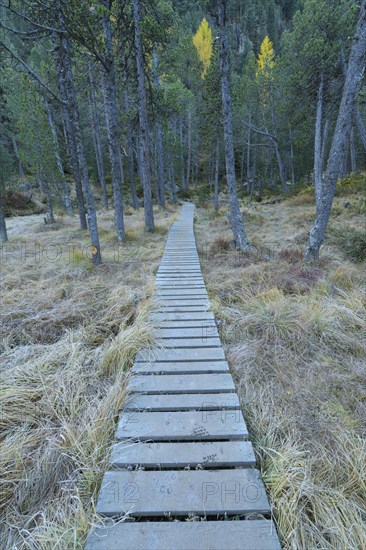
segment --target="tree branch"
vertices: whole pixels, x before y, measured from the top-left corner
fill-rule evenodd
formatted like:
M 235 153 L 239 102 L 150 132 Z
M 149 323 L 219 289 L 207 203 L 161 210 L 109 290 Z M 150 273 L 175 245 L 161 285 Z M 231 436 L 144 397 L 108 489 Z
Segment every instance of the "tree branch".
M 66 103 L 57 96 L 48 85 L 44 82 L 40 76 L 35 73 L 23 59 L 14 52 L 0 39 L 0 45 L 17 61 L 25 68 L 29 75 L 43 87 L 47 90 L 50 95 L 60 103 L 65 105 Z

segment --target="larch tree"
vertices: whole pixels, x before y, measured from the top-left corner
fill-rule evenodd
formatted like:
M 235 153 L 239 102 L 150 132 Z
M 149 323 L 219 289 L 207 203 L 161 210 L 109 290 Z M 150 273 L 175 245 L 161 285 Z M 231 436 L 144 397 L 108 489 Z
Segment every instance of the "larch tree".
M 203 70 L 201 74 L 201 78 L 204 79 L 211 61 L 212 54 L 213 48 L 213 43 L 212 30 L 209 25 L 206 19 L 204 18 L 201 23 L 196 33 L 193 37 L 193 43 L 196 48 L 198 56 L 203 65 Z

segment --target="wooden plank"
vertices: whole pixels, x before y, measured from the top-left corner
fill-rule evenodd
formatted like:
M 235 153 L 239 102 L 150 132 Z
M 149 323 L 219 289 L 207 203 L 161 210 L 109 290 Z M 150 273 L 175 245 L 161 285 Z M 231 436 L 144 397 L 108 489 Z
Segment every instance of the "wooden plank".
M 248 521 L 235 521 L 147 522 L 125 522 L 110 526 L 103 526 L 93 529 L 88 539 L 85 550 L 203 550 L 282 550 L 272 520 Z
M 178 394 L 146 394 L 133 394 L 130 399 L 123 408 L 123 412 L 136 411 L 174 411 L 197 410 L 214 410 L 227 409 L 234 410 L 240 408 L 240 403 L 236 393 L 217 393 L 208 395 L 205 393 L 197 393 L 193 394 L 182 393 Z
M 208 338 L 207 337 L 203 337 L 201 332 L 200 336 L 194 338 L 190 337 L 182 338 L 166 338 L 162 340 L 163 346 L 166 348 L 184 349 L 182 348 L 190 349 L 206 347 L 209 348 L 216 347 L 220 347 L 221 343 L 219 338 L 212 337 Z
M 145 363 L 137 363 L 132 367 L 132 372 L 136 374 L 160 374 L 160 373 L 173 375 L 184 374 L 206 373 L 223 372 L 229 372 L 229 368 L 226 361 L 191 361 L 187 362 L 167 362 Z
M 153 321 L 157 323 L 161 321 L 169 322 L 182 321 L 201 321 L 199 322 L 205 321 L 205 322 L 210 320 L 214 321 L 214 314 L 210 311 L 203 312 L 167 312 L 163 313 L 161 312 L 157 312 L 150 314 L 149 318 Z
M 162 393 L 210 393 L 231 392 L 235 391 L 234 383 L 230 373 L 216 373 L 212 374 L 196 374 L 192 375 L 188 374 L 176 377 L 168 375 L 150 375 L 132 376 L 127 387 L 130 391 L 149 394 Z
M 215 441 L 213 442 L 200 442 L 168 443 L 164 442 L 150 443 L 119 442 L 113 446 L 110 460 L 111 468 L 125 468 L 136 465 L 146 468 L 195 468 L 200 465 L 208 469 L 222 467 L 255 467 L 255 457 L 251 442 L 245 441 Z
M 105 474 L 97 507 L 97 512 L 102 515 L 109 516 L 119 516 L 124 515 L 152 517 L 163 516 L 168 513 L 178 517 L 192 514 L 204 516 L 209 516 L 221 514 L 239 515 L 252 514 L 270 514 L 270 509 L 264 488 L 258 471 L 254 469 L 231 469 L 218 472 L 206 470 L 172 471 L 154 471 L 148 470 L 126 471 L 109 471 Z
M 181 441 L 228 440 L 247 439 L 248 433 L 242 414 L 240 410 L 227 410 L 204 411 L 154 412 L 130 412 L 122 413 L 120 419 L 117 430 L 117 439 L 122 440 L 130 439 L 136 441 Z
M 207 339 L 211 339 L 215 340 L 219 337 L 215 324 L 210 326 L 199 326 L 195 328 L 188 328 L 184 327 L 178 328 L 159 328 L 156 332 L 157 338 L 165 339 L 174 338 L 179 336 L 179 339 L 191 338 L 191 339 L 195 338 L 203 340 Z
M 186 306 L 202 307 L 209 309 L 209 304 L 207 296 L 194 299 L 180 298 L 167 299 L 162 297 L 159 298 L 159 304 L 161 309 L 177 307 L 182 307 Z
M 196 320 L 183 320 L 163 321 L 159 321 L 155 323 L 158 330 L 163 329 L 180 329 L 180 330 L 193 328 L 198 329 L 201 331 L 209 332 L 210 331 L 216 329 L 216 324 L 213 319 L 209 319 L 204 321 Z
M 163 349 L 151 351 L 147 351 L 139 352 L 136 357 L 135 362 L 147 362 L 166 361 L 170 362 L 175 361 L 185 361 L 200 360 L 205 361 L 220 360 L 224 360 L 225 358 L 224 352 L 222 348 L 197 348 L 191 349 L 187 348 L 183 349 Z

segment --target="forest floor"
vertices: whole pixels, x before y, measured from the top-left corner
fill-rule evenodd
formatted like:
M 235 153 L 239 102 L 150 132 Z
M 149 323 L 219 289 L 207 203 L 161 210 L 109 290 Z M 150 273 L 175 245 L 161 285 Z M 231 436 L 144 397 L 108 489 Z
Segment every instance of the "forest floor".
M 217 216 L 210 205 L 197 210 L 195 229 L 205 279 L 215 316 L 222 321 L 221 334 L 226 353 L 235 379 L 249 431 L 268 492 L 284 549 L 336 549 L 365 548 L 366 534 L 366 443 L 365 438 L 366 398 L 366 369 L 365 262 L 366 240 L 364 216 L 365 206 L 360 194 L 336 197 L 330 224 L 328 236 L 320 262 L 305 264 L 302 259 L 307 235 L 315 213 L 312 191 L 273 205 L 254 204 L 243 206 L 248 236 L 259 251 L 250 257 L 235 252 L 230 246 L 231 233 L 223 214 L 227 213 L 225 206 Z
M 114 236 L 112 211 L 99 214 L 99 221 L 104 263 L 96 268 L 91 265 L 87 233 L 79 231 L 77 218 L 59 217 L 55 225 L 45 225 L 41 215 L 8 218 L 9 242 L 2 247 L 0 287 L 1 303 L 0 341 L 0 418 L 1 442 L 0 465 L 2 480 L 0 496 L 0 548 L 59 549 L 82 548 L 91 523 L 95 518 L 94 506 L 98 496 L 101 479 L 107 466 L 110 445 L 113 440 L 118 413 L 125 398 L 128 372 L 137 350 L 153 344 L 152 327 L 147 319 L 156 272 L 163 250 L 168 230 L 176 215 L 176 210 L 171 208 L 165 212 L 156 211 L 157 233 L 144 234 L 142 212 L 126 211 L 127 243 L 119 246 Z

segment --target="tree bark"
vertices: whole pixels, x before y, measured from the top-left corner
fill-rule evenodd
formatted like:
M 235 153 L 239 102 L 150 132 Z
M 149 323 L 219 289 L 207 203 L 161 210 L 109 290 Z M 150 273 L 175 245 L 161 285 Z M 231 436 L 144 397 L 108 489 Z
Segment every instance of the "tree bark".
M 230 212 L 230 221 L 233 234 L 237 249 L 247 251 L 251 249 L 244 227 L 243 221 L 240 210 L 237 194 L 235 171 L 235 166 L 233 136 L 232 107 L 230 84 L 229 53 L 228 41 L 226 23 L 226 0 L 218 0 L 218 13 L 219 41 L 220 45 L 219 50 L 221 80 L 222 100 L 225 150 L 226 172 L 228 186 L 229 190 Z
M 188 191 L 191 172 L 191 140 L 191 113 L 192 112 L 188 111 L 188 120 L 187 139 L 188 143 L 187 144 L 188 148 L 187 161 L 187 171 L 185 189 Z
M 96 159 L 99 183 L 100 183 L 102 190 L 104 207 L 108 210 L 108 199 L 104 168 L 103 155 L 99 115 L 97 106 L 95 84 L 92 73 L 92 68 L 90 63 L 88 67 L 90 89 L 89 90 L 89 97 L 92 119 L 93 137 Z
M 366 151 L 366 127 L 364 122 L 359 111 L 358 107 L 356 105 L 355 114 L 355 118 L 360 137 L 363 145 L 363 147 Z
M 219 173 L 220 151 L 220 138 L 218 134 L 216 145 L 215 166 L 214 187 L 214 208 L 217 213 L 219 206 Z
M 65 39 L 61 41 L 61 35 L 53 33 L 52 38 L 54 47 L 53 51 L 56 67 L 59 92 L 63 101 L 62 106 L 62 111 L 64 126 L 66 134 L 68 150 L 70 154 L 75 185 L 77 201 L 79 215 L 80 227 L 83 231 L 87 229 L 86 213 L 84 203 L 84 198 L 82 186 L 81 173 L 77 152 L 75 136 L 73 128 L 73 107 L 68 100 L 69 94 L 64 64 L 65 53 L 68 54 L 67 43 L 65 48 Z
M 133 137 L 130 120 L 128 120 L 127 125 L 127 138 L 128 158 L 128 162 L 130 182 L 131 194 L 131 199 L 132 207 L 136 210 L 139 206 L 137 195 L 136 187 L 135 168 L 134 160 L 133 143 Z M 130 107 L 129 102 L 129 96 L 127 88 L 124 93 L 125 110 L 128 117 L 129 115 L 129 111 Z
M 179 132 L 180 146 L 181 174 L 182 190 L 183 190 L 187 191 L 185 174 L 184 165 L 184 150 L 183 129 L 183 118 L 182 115 L 180 119 Z
M 322 140 L 321 164 L 320 168 L 322 176 L 323 177 L 324 168 L 325 162 L 325 158 L 326 154 L 328 137 L 329 129 L 330 124 L 329 117 L 327 117 L 324 124 Z
M 352 126 L 350 133 L 350 150 L 351 170 L 354 173 L 358 172 L 357 171 L 357 163 L 356 156 L 355 143 L 354 126 Z
M 323 100 L 324 80 L 323 73 L 321 73 L 317 97 L 317 103 L 315 127 L 314 152 L 314 182 L 316 206 L 319 207 L 321 201 L 322 185 L 322 176 L 323 178 L 321 162 L 322 164 L 322 130 L 323 108 Z
M 14 152 L 18 165 L 19 176 L 22 177 L 24 177 L 24 172 L 20 158 L 19 152 L 16 140 L 14 136 L 12 138 L 12 143 Z
M 122 185 L 123 181 L 122 163 L 119 139 L 119 131 L 118 112 L 116 98 L 116 92 L 114 62 L 110 16 L 109 12 L 103 16 L 103 28 L 105 52 L 105 57 L 102 71 L 104 92 L 104 100 L 108 140 L 112 174 L 112 184 L 115 214 L 115 225 L 118 241 L 125 241 L 125 235 L 123 213 Z M 103 5 L 109 10 L 110 3 L 109 0 L 102 0 Z
M 66 98 L 69 115 L 71 138 L 74 142 L 78 169 L 80 175 L 82 186 L 82 191 L 86 201 L 89 232 L 91 241 L 92 258 L 94 265 L 100 264 L 102 260 L 101 255 L 98 229 L 96 211 L 93 197 L 90 185 L 87 165 L 84 150 L 79 118 L 79 113 L 75 91 L 70 59 L 68 42 L 65 33 L 60 33 L 58 36 L 59 42 L 58 46 L 61 64 L 58 76 L 60 95 L 64 85 L 66 92 Z M 64 20 L 60 9 L 58 15 L 60 28 L 64 29 Z
M 157 169 L 158 183 L 157 185 L 159 193 L 158 196 L 159 201 L 159 205 L 163 208 L 165 208 L 165 183 L 164 160 L 163 134 L 161 118 L 159 110 L 156 115 L 156 126 L 157 148 Z M 157 46 L 156 43 L 154 47 L 153 58 L 153 65 L 154 81 L 155 87 L 159 95 L 160 89 L 160 79 L 158 65 L 158 57 Z
M 145 229 L 148 232 L 154 232 L 154 217 L 152 201 L 149 155 L 149 135 L 147 110 L 144 66 L 140 22 L 141 18 L 140 9 L 140 0 L 133 0 L 133 12 L 134 24 L 135 44 L 138 86 L 139 122 L 140 120 L 141 171 L 144 199 Z
M 66 180 L 59 148 L 57 133 L 52 114 L 49 104 L 45 96 L 44 98 L 44 103 L 46 111 L 47 117 L 51 132 L 53 141 L 54 149 L 54 154 L 61 179 L 63 196 L 63 201 L 67 212 L 71 217 L 73 214 L 69 191 L 68 184 Z
M 354 39 L 350 54 L 341 102 L 323 184 L 320 207 L 309 236 L 305 253 L 305 259 L 316 259 L 319 255 L 319 250 L 324 241 L 336 185 L 345 156 L 346 156 L 350 130 L 353 123 L 353 115 L 362 78 L 365 70 L 366 56 L 366 0 L 361 1 L 360 14 Z
M 0 205 L 0 242 L 5 242 L 8 240 L 6 224 L 5 219 L 4 211 L 2 205 Z

